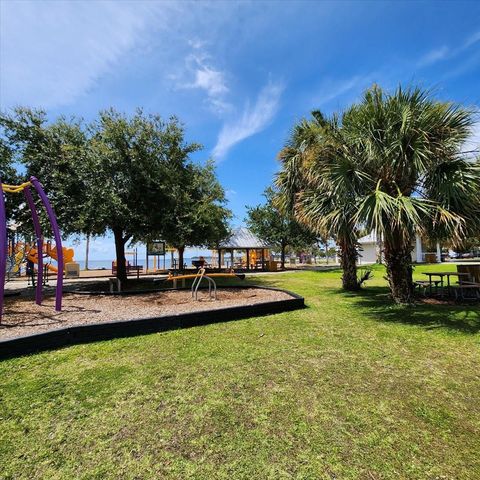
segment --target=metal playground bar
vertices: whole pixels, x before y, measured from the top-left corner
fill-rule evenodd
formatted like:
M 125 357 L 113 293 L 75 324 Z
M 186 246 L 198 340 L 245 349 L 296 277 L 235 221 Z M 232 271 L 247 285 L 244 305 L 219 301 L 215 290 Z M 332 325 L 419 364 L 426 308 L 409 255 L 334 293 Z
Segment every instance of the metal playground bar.
M 2 317 L 3 311 L 7 256 L 8 252 L 7 223 L 4 193 L 18 193 L 23 192 L 27 203 L 30 209 L 35 233 L 38 253 L 37 276 L 35 300 L 39 306 L 42 302 L 43 294 L 42 290 L 43 264 L 42 256 L 43 248 L 43 238 L 40 221 L 31 190 L 31 186 L 36 191 L 45 209 L 53 232 L 57 254 L 57 265 L 58 267 L 56 288 L 55 309 L 61 312 L 62 302 L 63 278 L 64 265 L 62 244 L 60 232 L 55 214 L 40 182 L 36 178 L 32 176 L 29 181 L 18 185 L 7 185 L 0 182 L 2 189 L 2 193 L 0 201 L 0 322 Z

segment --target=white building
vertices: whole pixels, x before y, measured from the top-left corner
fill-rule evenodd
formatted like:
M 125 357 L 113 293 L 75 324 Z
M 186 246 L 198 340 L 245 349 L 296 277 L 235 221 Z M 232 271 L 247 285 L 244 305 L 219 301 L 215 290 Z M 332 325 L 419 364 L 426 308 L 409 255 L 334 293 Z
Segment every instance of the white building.
M 369 264 L 377 262 L 377 253 L 381 248 L 381 241 L 379 244 L 377 237 L 376 232 L 372 231 L 371 233 L 359 239 L 358 242 L 360 244 L 358 264 Z M 412 261 L 417 263 L 432 262 L 432 261 L 441 262 L 441 251 L 440 244 L 437 243 L 435 252 L 426 252 L 424 246 L 422 243 L 421 239 L 417 234 L 412 252 Z

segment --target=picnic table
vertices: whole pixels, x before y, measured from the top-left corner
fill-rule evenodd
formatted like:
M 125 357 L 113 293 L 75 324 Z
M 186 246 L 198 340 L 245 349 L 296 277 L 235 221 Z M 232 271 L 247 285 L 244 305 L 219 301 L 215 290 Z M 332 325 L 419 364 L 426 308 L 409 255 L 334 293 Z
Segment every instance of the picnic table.
M 469 278 L 470 274 L 466 272 L 454 272 L 450 271 L 448 272 L 421 272 L 425 275 L 429 277 L 430 290 L 430 294 L 432 294 L 432 287 L 434 282 L 431 278 L 436 276 L 440 278 L 440 282 L 442 294 L 443 297 L 444 289 L 444 277 L 448 278 L 447 279 L 447 291 L 450 292 L 450 277 L 452 276 L 463 277 Z

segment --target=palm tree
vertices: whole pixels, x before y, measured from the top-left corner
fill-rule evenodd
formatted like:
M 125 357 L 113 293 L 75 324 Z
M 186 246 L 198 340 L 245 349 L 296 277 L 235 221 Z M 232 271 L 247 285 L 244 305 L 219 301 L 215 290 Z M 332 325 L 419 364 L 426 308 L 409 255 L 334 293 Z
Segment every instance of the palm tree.
M 275 181 L 281 193 L 282 207 L 292 213 L 298 221 L 304 224 L 320 236 L 333 237 L 339 244 L 341 264 L 343 270 L 342 285 L 345 290 L 358 290 L 360 286 L 357 276 L 356 266 L 358 257 L 357 248 L 358 229 L 355 217 L 356 211 L 356 190 L 362 186 L 361 177 L 352 160 L 353 153 L 344 140 L 338 118 L 326 119 L 320 112 L 314 111 L 310 121 L 303 120 L 295 126 L 285 148 L 278 155 L 283 166 Z
M 477 199 L 480 193 L 480 170 L 477 165 L 462 157 L 461 149 L 470 134 L 473 123 L 473 112 L 460 106 L 435 100 L 429 93 L 418 88 L 406 89 L 399 88 L 392 94 L 385 93 L 379 87 L 375 86 L 365 93 L 360 103 L 350 108 L 343 117 L 342 132 L 347 142 L 358 155 L 353 159 L 356 169 L 362 172 L 362 187 L 355 192 L 358 198 L 358 208 L 355 217 L 357 223 L 382 235 L 386 268 L 392 296 L 397 303 L 411 303 L 413 299 L 412 266 L 411 255 L 415 234 L 436 238 L 460 238 L 466 234 L 467 230 L 477 224 L 480 216 Z

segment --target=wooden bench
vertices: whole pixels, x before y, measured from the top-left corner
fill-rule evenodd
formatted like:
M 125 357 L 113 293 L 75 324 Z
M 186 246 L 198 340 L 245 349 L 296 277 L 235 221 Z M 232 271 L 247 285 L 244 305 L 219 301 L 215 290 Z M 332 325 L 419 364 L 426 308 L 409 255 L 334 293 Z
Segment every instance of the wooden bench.
M 424 295 L 422 296 L 426 296 L 426 291 L 431 288 L 432 284 L 435 288 L 435 290 L 436 294 L 438 290 L 438 286 L 441 282 L 441 280 L 432 280 L 431 282 L 427 280 L 416 280 L 418 281 L 414 281 L 414 287 L 418 287 L 419 291 Z
M 470 282 L 461 282 L 457 284 L 450 287 L 453 291 L 457 301 L 459 297 L 463 300 L 471 299 L 473 300 L 480 299 L 480 283 Z M 464 293 L 470 291 L 473 295 L 473 297 L 466 297 Z

